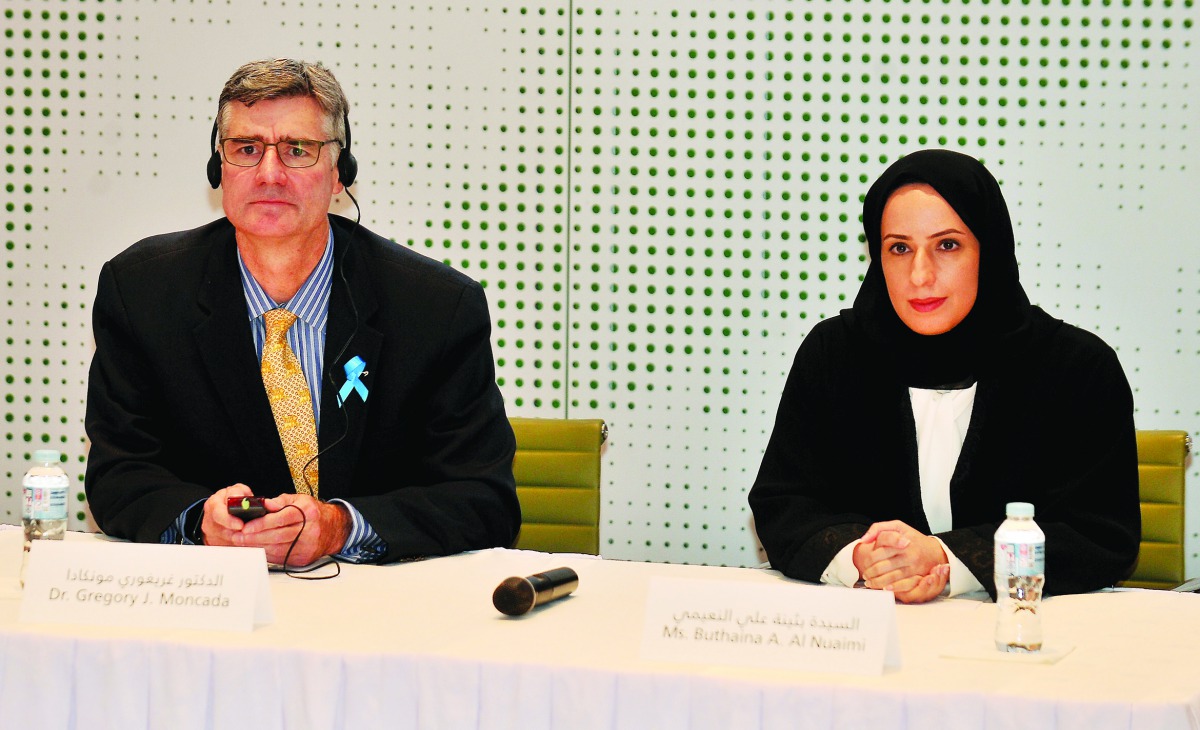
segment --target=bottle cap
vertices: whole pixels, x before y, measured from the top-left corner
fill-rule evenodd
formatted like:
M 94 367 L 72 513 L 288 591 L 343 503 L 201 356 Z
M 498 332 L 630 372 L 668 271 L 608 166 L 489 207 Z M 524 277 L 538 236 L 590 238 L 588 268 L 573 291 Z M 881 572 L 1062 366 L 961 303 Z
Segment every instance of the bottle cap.
M 50 449 L 39 449 L 34 452 L 34 461 L 40 463 L 50 463 L 59 464 L 61 455 L 58 450 Z
M 1032 518 L 1036 512 L 1033 504 L 1026 502 L 1011 502 L 1006 504 L 1006 513 L 1007 517 L 1027 517 Z

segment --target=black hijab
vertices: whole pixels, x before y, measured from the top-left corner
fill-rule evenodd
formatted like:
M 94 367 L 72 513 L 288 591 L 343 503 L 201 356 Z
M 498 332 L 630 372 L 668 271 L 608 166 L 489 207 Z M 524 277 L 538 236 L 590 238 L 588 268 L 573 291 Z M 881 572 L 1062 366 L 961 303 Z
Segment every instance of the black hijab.
M 922 388 L 965 387 L 978 379 L 1002 347 L 1027 328 L 1032 308 L 1019 282 L 1012 223 L 998 183 L 980 162 L 969 156 L 948 150 L 930 149 L 909 154 L 892 164 L 869 189 L 864 202 L 863 223 L 871 262 L 852 309 L 843 312 L 854 330 L 868 341 L 870 349 L 903 385 Z M 906 327 L 892 306 L 880 262 L 883 209 L 890 195 L 898 188 L 914 182 L 930 185 L 956 212 L 980 243 L 979 285 L 976 301 L 965 319 L 947 333 L 923 336 Z

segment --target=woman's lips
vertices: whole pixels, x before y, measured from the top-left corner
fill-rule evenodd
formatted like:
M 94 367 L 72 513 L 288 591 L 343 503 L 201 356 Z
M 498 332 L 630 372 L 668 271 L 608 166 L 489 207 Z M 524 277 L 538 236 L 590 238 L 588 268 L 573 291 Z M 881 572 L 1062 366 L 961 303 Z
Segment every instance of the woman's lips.
M 946 297 L 939 297 L 941 298 L 910 299 L 909 303 L 912 308 L 918 312 L 923 313 L 931 312 L 938 308 L 946 301 Z

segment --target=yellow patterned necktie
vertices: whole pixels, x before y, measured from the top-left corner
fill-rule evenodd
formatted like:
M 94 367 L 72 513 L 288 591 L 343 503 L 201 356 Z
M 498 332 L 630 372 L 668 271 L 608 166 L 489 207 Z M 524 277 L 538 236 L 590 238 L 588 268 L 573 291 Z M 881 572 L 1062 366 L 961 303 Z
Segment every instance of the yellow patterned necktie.
M 305 466 L 317 452 L 317 440 L 310 391 L 296 356 L 286 341 L 286 332 L 296 322 L 297 316 L 281 307 L 265 312 L 266 332 L 261 363 L 261 374 L 297 493 L 318 496 L 318 469 L 316 460 L 307 466 L 307 481 L 304 474 Z

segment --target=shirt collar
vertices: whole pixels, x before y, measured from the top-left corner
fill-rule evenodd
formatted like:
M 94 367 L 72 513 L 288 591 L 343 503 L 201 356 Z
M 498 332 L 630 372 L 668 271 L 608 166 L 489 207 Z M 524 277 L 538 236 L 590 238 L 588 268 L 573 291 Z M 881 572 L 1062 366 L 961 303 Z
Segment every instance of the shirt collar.
M 333 233 L 330 227 L 324 254 L 306 280 L 290 301 L 282 303 L 275 302 L 265 291 L 246 266 L 239 249 L 238 259 L 244 295 L 246 300 L 248 318 L 253 321 L 259 318 L 268 310 L 281 307 L 291 312 L 307 325 L 316 330 L 323 330 L 326 322 L 332 277 L 333 247 Z

